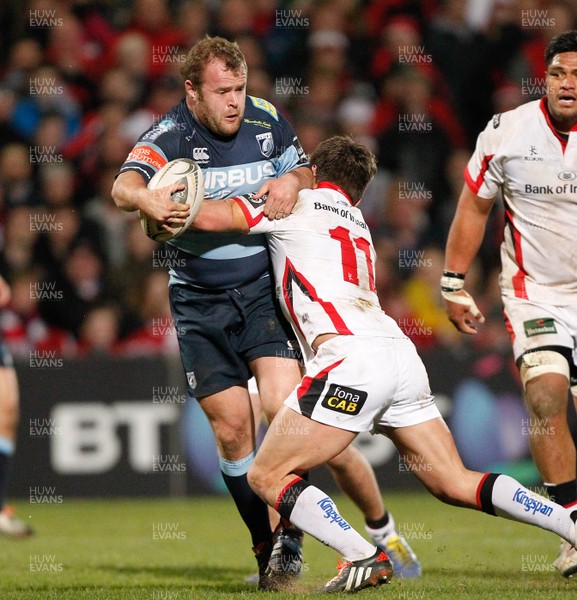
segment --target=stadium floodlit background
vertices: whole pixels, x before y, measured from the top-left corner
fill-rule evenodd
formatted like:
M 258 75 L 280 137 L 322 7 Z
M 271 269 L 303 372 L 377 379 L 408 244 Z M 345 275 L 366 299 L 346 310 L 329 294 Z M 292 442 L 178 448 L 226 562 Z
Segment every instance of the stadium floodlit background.
M 223 493 L 211 432 L 197 404 L 186 396 L 167 294 L 168 249 L 145 238 L 135 215 L 117 210 L 109 194 L 114 177 L 139 135 L 183 97 L 179 69 L 186 51 L 205 34 L 219 34 L 238 41 L 248 61 L 248 93 L 271 101 L 291 121 L 307 153 L 331 133 L 348 133 L 378 154 L 379 172 L 361 204 L 378 251 L 377 286 L 382 305 L 416 344 L 428 368 L 432 386 L 469 468 L 509 471 L 529 485 L 541 484 L 528 456 L 528 422 L 503 321 L 497 279 L 503 213 L 496 205 L 478 258 L 466 283 L 488 321 L 474 339 L 457 333 L 444 314 L 439 291 L 444 245 L 463 180 L 462 172 L 476 138 L 491 116 L 545 94 L 543 51 L 551 36 L 577 26 L 577 5 L 573 2 L 525 0 L 404 0 L 277 1 L 273 0 L 3 1 L 0 8 L 0 210 L 1 270 L 13 287 L 12 303 L 0 313 L 0 330 L 16 360 L 21 388 L 22 413 L 11 494 L 26 505 L 45 504 L 54 511 L 69 498 L 113 496 L 185 496 Z M 416 484 L 388 442 L 363 435 L 359 442 L 376 469 L 383 489 L 412 490 Z M 317 475 L 328 488 L 332 484 L 321 469 Z

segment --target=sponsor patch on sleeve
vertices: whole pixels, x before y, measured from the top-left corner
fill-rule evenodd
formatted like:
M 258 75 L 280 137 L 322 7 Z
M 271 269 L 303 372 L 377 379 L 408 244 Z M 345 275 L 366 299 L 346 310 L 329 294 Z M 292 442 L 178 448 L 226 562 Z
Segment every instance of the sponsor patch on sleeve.
M 321 403 L 323 407 L 343 414 L 356 415 L 360 412 L 368 396 L 367 392 L 332 383 L 330 386 Z
M 134 162 L 147 164 L 156 170 L 160 169 L 168 162 L 166 157 L 162 151 L 156 145 L 139 143 L 132 150 L 129 154 L 125 162 L 125 163 Z
M 251 96 L 248 96 L 252 102 L 255 107 L 265 111 L 271 115 L 274 119 L 278 121 L 278 113 L 276 108 L 269 102 L 263 99 Z

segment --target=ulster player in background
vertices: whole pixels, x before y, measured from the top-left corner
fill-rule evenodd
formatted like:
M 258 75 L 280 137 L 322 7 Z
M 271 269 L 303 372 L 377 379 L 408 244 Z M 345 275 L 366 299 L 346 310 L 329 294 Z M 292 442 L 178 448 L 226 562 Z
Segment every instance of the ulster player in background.
M 376 171 L 375 157 L 363 146 L 346 137 L 333 137 L 321 143 L 310 158 L 317 189 L 301 191 L 292 213 L 286 219 L 269 221 L 264 215 L 262 199 L 246 196 L 218 202 L 204 202 L 192 227 L 210 231 L 237 230 L 253 234 L 266 234 L 270 248 L 277 290 L 284 313 L 297 334 L 305 361 L 305 375 L 289 396 L 271 424 L 247 477 L 252 488 L 285 518 L 342 554 L 345 560 L 337 575 L 324 586 L 324 592 L 351 592 L 389 582 L 394 572 L 384 549 L 367 541 L 344 519 L 328 495 L 299 475 L 341 453 L 362 430 L 383 433 L 392 439 L 407 465 L 427 465 L 428 469 L 414 469 L 415 474 L 433 495 L 446 502 L 535 525 L 561 535 L 570 545 L 576 543 L 576 513 L 530 491 L 509 476 L 468 471 L 462 463 L 452 437 L 431 396 L 427 374 L 415 348 L 393 320 L 381 310 L 375 288 L 375 252 L 369 231 L 357 204 Z
M 255 374 L 261 402 L 269 422 L 300 377 L 300 368 L 291 344 L 294 337 L 275 300 L 265 236 L 246 236 L 240 234 L 186 233 L 167 243 L 170 266 L 170 302 L 190 394 L 198 399 L 215 433 L 224 480 L 251 535 L 252 543 L 259 567 L 261 588 L 279 587 L 285 577 L 299 576 L 302 562 L 301 546 L 302 532 L 286 523 L 272 536 L 267 507 L 249 487 L 246 474 L 253 460 L 255 447 L 253 416 L 246 382 Z M 170 195 L 178 186 L 149 191 L 145 185 L 158 170 L 175 158 L 193 158 L 203 170 L 206 197 L 215 201 L 245 193 L 269 194 L 264 211 L 269 218 L 280 218 L 291 211 L 300 189 L 311 186 L 312 178 L 308 161 L 290 124 L 268 101 L 246 95 L 247 66 L 238 45 L 219 37 L 206 37 L 192 48 L 182 66 L 185 98 L 142 136 L 122 166 L 111 193 L 117 205 L 125 211 L 139 210 L 167 227 L 183 225 L 190 207 L 172 202 Z M 408 544 L 396 534 L 393 520 L 384 508 L 372 468 L 358 449 L 351 447 L 330 465 L 339 484 L 363 511 L 370 534 L 387 546 L 406 578 L 420 575 L 420 567 Z
M 506 326 L 511 336 L 514 355 L 519 369 L 530 420 L 530 445 L 533 458 L 551 498 L 565 507 L 577 507 L 576 450 L 567 421 L 567 409 L 570 385 L 574 403 L 577 394 L 577 31 L 568 31 L 552 39 L 545 52 L 547 96 L 494 117 L 478 137 L 476 149 L 465 170 L 465 183 L 448 237 L 444 273 L 441 284 L 449 318 L 461 332 L 474 335 L 484 319 L 471 297 L 464 289 L 465 276 L 482 242 L 488 216 L 497 193 L 501 192 L 505 206 L 506 222 L 501 252 L 502 269 L 500 281 Z M 577 550 L 570 544 L 562 540 L 559 556 L 553 564 L 567 578 L 577 572 Z

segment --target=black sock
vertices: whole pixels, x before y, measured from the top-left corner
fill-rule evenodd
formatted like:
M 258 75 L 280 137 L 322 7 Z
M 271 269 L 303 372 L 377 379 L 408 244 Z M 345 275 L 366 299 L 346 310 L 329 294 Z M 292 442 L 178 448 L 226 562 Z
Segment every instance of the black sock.
M 8 475 L 10 464 L 11 456 L 7 454 L 0 452 L 0 511 L 4 506 L 6 497 L 8 482 Z
M 479 508 L 486 513 L 493 516 L 497 516 L 495 510 L 492 497 L 493 495 L 493 488 L 496 480 L 499 476 L 499 474 L 491 473 L 486 473 L 479 484 L 477 491 L 477 497 Z
M 559 484 L 545 484 L 549 496 L 551 500 L 566 507 L 571 506 L 577 503 L 577 481 L 575 478 L 574 480 Z
M 366 525 L 371 529 L 380 529 L 386 526 L 389 522 L 389 513 L 385 510 L 384 516 L 377 520 L 365 519 Z
M 246 473 L 242 475 L 234 476 L 227 475 L 223 471 L 222 475 L 228 489 L 244 522 L 250 531 L 253 547 L 257 547 L 264 542 L 272 544 L 272 533 L 269 518 L 268 507 L 255 493 L 249 486 Z

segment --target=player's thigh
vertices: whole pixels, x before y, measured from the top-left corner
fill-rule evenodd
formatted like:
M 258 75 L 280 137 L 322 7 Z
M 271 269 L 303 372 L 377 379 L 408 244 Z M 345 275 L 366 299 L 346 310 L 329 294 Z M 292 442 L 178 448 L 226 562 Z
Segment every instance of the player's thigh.
M 262 407 L 269 421 L 272 420 L 284 401 L 288 396 L 301 381 L 301 371 L 298 360 L 293 359 L 270 357 L 260 357 L 250 362 L 250 367 L 253 372 L 258 383 L 259 394 Z
M 234 386 L 222 391 L 205 397 L 200 401 L 200 405 L 206 415 L 215 435 L 217 444 L 222 455 L 229 460 L 239 460 L 245 457 L 254 450 L 256 433 L 252 405 L 247 389 L 241 386 Z
M 470 471 L 464 466 L 454 442 L 453 437 L 444 420 L 440 416 L 417 424 L 405 427 L 394 428 L 390 427 L 384 428 L 384 432 L 394 443 L 407 468 L 411 472 L 435 495 L 445 500 L 469 506 L 475 506 L 477 485 L 483 474 Z
M 312 420 L 298 413 L 286 406 L 282 406 L 270 425 L 255 459 L 255 470 L 268 474 L 272 479 L 279 480 L 291 473 L 299 473 L 313 468 L 324 463 L 338 454 L 352 442 L 357 434 Z
M 261 402 L 269 417 L 274 415 L 288 394 L 300 380 L 300 370 L 298 362 L 300 351 L 291 327 L 281 313 L 270 278 L 263 278 L 239 289 L 235 300 L 243 314 L 244 325 L 235 340 L 235 346 L 239 354 L 246 360 L 257 380 Z

